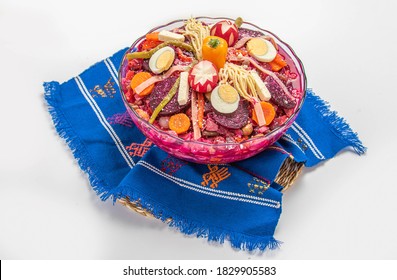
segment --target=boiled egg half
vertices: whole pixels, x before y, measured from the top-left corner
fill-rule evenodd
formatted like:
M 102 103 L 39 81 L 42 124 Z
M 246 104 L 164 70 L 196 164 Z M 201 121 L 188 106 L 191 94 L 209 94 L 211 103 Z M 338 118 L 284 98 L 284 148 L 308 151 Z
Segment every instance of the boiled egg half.
M 156 74 L 159 74 L 170 68 L 175 58 L 175 53 L 174 49 L 168 46 L 167 46 L 158 50 L 153 54 L 149 60 L 149 67 L 152 72 Z
M 249 54 L 253 57 L 259 61 L 264 62 L 271 62 L 275 58 L 277 54 L 277 50 L 276 49 L 271 42 L 263 38 L 257 37 L 259 38 L 254 38 L 248 41 L 246 47 Z
M 228 114 L 232 113 L 237 110 L 239 104 L 240 98 L 239 94 L 235 88 L 228 84 L 222 84 L 216 87 L 215 87 L 211 94 L 211 104 L 215 110 L 219 112 L 220 113 Z

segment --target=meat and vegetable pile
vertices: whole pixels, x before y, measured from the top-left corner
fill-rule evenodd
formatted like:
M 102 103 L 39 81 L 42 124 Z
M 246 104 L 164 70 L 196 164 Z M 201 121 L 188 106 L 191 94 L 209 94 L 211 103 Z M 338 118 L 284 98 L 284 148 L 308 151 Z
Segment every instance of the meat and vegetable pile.
M 302 99 L 302 89 L 294 85 L 297 77 L 291 61 L 271 36 L 252 30 L 241 27 L 243 19 L 239 18 L 235 21 L 223 20 L 211 25 L 191 17 L 179 28 L 146 34 L 145 39 L 139 43 L 134 51 L 127 54 L 128 68 L 121 80 L 125 97 L 130 105 L 141 118 L 158 128 L 186 140 L 194 140 L 212 144 L 229 143 L 238 143 L 250 138 L 264 135 L 284 124 L 297 109 Z

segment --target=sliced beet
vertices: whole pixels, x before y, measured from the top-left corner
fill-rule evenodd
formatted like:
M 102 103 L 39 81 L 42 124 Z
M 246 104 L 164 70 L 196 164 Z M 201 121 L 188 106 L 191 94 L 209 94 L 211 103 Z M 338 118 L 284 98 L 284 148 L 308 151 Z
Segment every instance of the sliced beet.
M 271 100 L 276 104 L 284 108 L 291 109 L 289 108 L 294 108 L 296 105 L 296 101 L 294 97 L 291 94 L 287 95 L 279 85 L 271 76 L 267 76 L 265 80 L 266 84 L 266 86 L 271 94 Z
M 149 106 L 152 111 L 156 110 L 155 109 L 160 103 L 168 93 L 174 84 L 177 79 L 178 78 L 174 76 L 172 76 L 156 84 L 152 92 L 149 96 Z M 178 102 L 178 94 L 177 92 L 167 105 L 163 108 L 159 114 L 160 116 L 167 115 L 175 114 L 180 112 L 190 105 L 191 101 L 191 95 L 189 95 L 188 101 L 184 106 L 180 106 Z
M 247 101 L 245 101 L 241 100 L 238 107 L 236 111 L 230 114 L 223 114 L 216 111 L 215 109 L 210 113 L 212 118 L 219 124 L 230 129 L 238 129 L 242 127 L 247 124 L 249 117 L 249 110 Z
M 239 27 L 241 28 L 238 29 L 239 33 L 239 41 L 241 38 L 248 37 L 259 37 L 265 35 L 261 32 Z

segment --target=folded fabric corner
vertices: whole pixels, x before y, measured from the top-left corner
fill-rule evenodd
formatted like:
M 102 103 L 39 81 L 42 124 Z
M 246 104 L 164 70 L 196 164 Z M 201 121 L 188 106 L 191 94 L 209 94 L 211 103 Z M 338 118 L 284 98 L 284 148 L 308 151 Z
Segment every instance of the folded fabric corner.
M 57 82 L 44 83 L 45 97 L 56 130 L 69 146 L 81 169 L 87 173 L 92 187 L 102 199 L 136 201 L 155 217 L 179 229 L 182 233 L 206 238 L 210 241 L 222 243 L 227 239 L 234 248 L 249 250 L 277 249 L 280 244 L 273 236 L 281 213 L 283 184 L 280 171 L 286 162 L 294 160 L 299 163 L 294 167 L 295 177 L 302 165 L 313 166 L 320 162 L 333 157 L 344 148 L 351 146 L 358 154 L 362 154 L 367 150 L 345 120 L 329 109 L 329 105 L 308 89 L 305 102 L 297 119 L 279 141 L 258 155 L 246 160 L 229 164 L 196 164 L 184 161 L 169 155 L 158 148 L 137 129 L 124 106 L 117 80 L 117 68 L 126 49 L 124 49 L 94 65 L 79 75 L 61 84 Z

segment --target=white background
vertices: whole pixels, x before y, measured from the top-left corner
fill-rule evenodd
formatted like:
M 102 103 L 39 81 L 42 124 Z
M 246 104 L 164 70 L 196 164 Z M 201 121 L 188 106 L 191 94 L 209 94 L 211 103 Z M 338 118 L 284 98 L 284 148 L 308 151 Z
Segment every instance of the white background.
M 2 128 L 0 147 L 0 259 L 397 259 L 397 182 L 395 110 L 397 104 L 396 80 L 397 40 L 396 1 L 213 1 L 121 1 L 30 1 L 0 0 L 0 79 L 1 83 L 0 118 Z M 261 254 L 234 250 L 228 245 L 208 244 L 206 240 L 185 236 L 156 220 L 143 217 L 109 201 L 103 202 L 97 197 L 63 141 L 57 136 L 43 101 L 42 81 L 64 81 L 78 74 L 91 65 L 126 46 L 149 29 L 174 19 L 200 15 L 241 17 L 273 32 L 292 46 L 305 65 L 309 85 L 349 122 L 369 149 L 366 155 L 360 157 L 349 151 L 342 152 L 337 157 L 314 169 L 306 170 L 284 197 L 282 215 L 274 237 L 284 242 L 281 249 Z

